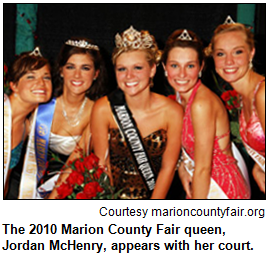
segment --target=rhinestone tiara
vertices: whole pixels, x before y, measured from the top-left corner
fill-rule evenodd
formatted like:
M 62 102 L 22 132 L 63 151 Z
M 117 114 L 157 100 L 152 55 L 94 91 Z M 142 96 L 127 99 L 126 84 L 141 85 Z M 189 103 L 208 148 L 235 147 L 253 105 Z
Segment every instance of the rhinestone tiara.
M 75 46 L 76 47 L 88 49 L 92 49 L 98 51 L 99 51 L 99 47 L 96 45 L 91 44 L 84 40 L 68 40 L 64 43 L 67 45 Z
M 115 43 L 117 48 L 128 47 L 130 47 L 134 49 L 143 49 L 150 48 L 153 44 L 153 39 L 151 35 L 146 31 L 144 31 L 143 35 L 142 33 L 134 29 L 133 26 L 130 26 L 130 28 L 123 32 L 122 36 L 118 33 L 116 34 L 115 39 Z
M 224 23 L 223 22 L 224 25 L 229 24 L 234 24 L 235 23 L 231 17 L 232 16 L 228 15 Z
M 180 36 L 179 35 L 177 39 L 179 39 L 185 41 L 192 41 L 193 40 L 192 37 L 191 37 L 186 29 L 184 29 Z
M 29 54 L 31 57 L 32 55 L 42 57 L 42 55 L 40 51 L 39 47 L 37 47 L 30 53 Z

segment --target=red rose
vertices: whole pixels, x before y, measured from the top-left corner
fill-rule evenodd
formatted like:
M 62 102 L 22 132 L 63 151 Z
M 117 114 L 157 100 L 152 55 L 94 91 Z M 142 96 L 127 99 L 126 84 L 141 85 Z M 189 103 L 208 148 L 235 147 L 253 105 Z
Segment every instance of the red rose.
M 67 181 L 70 185 L 74 185 L 76 184 L 81 185 L 84 181 L 84 177 L 81 173 L 74 171 L 69 175 L 68 179 L 67 177 Z
M 230 95 L 228 91 L 224 92 L 221 96 L 222 99 L 226 102 L 230 99 Z
M 100 168 L 98 168 L 94 174 L 94 178 L 97 179 L 99 179 L 101 175 L 103 172 L 104 171 Z
M 6 64 L 4 64 L 4 73 L 5 75 L 8 71 L 8 68 Z
M 80 159 L 77 159 L 74 164 L 75 168 L 75 171 L 82 173 L 86 172 L 85 171 L 85 168 L 83 162 L 80 161 Z
M 88 199 L 87 195 L 83 192 L 80 192 L 76 195 L 76 199 Z
M 83 161 L 84 166 L 89 170 L 90 170 L 97 166 L 99 161 L 99 158 L 95 155 L 92 153 L 90 155 L 85 157 Z
M 73 189 L 70 185 L 66 183 L 62 183 L 57 189 L 57 192 L 59 196 L 58 197 L 59 199 L 63 199 L 70 195 L 71 193 L 72 195 Z
M 169 95 L 168 98 L 172 99 L 172 100 L 176 101 L 176 95 Z
M 90 183 L 86 184 L 83 191 L 89 199 L 90 199 L 96 196 L 97 192 L 97 190 L 96 183 L 99 184 L 96 182 L 88 182 Z

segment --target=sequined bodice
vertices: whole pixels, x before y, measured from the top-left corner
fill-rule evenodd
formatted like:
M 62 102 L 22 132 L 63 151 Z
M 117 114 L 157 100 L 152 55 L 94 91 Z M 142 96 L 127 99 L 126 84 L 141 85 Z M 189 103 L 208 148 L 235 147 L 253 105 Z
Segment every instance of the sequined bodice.
M 109 141 L 110 161 L 114 184 L 118 190 L 123 188 L 123 190 L 120 197 L 123 199 L 148 199 L 150 196 L 145 184 L 140 174 L 136 169 L 132 157 L 130 153 L 126 142 L 122 136 L 119 130 L 114 128 L 109 130 Z M 167 137 L 166 130 L 160 129 L 143 138 L 143 142 L 148 153 L 150 157 L 153 168 L 156 174 L 157 175 L 161 167 L 162 155 L 164 152 L 166 147 Z
M 265 135 L 256 111 L 255 102 L 255 96 L 258 89 L 260 85 L 264 80 L 262 80 L 256 87 L 254 92 L 254 96 L 252 104 L 252 113 L 249 121 L 247 122 L 246 123 L 245 118 L 243 110 L 241 112 L 239 120 L 240 122 L 240 134 L 244 142 L 245 142 L 252 148 L 265 157 Z

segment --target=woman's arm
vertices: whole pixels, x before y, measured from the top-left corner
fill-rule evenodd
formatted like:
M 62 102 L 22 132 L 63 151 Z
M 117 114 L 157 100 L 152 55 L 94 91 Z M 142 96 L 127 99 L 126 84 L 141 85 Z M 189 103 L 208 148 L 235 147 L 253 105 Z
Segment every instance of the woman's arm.
M 186 197 L 188 198 L 192 198 L 191 187 L 192 179 L 191 175 L 187 172 L 184 166 L 184 164 L 185 163 L 181 162 L 179 167 L 178 170 L 178 174 L 181 181 L 183 187 L 186 193 Z
M 265 134 L 265 82 L 263 82 L 260 86 L 256 94 L 255 102 L 256 106 L 257 113 L 263 129 L 263 130 Z
M 214 140 L 216 133 L 216 122 L 215 113 L 211 99 L 200 99 L 197 102 L 193 102 L 191 112 L 192 122 L 194 131 L 195 143 L 195 150 L 194 156 L 195 168 L 193 176 L 192 185 L 192 199 L 206 199 L 209 192 L 211 175 L 211 169 L 213 154 Z
M 179 157 L 181 146 L 181 135 L 183 119 L 183 108 L 178 104 L 173 102 L 169 107 L 166 116 L 168 125 L 167 126 L 167 142 L 166 149 L 162 157 L 162 164 L 157 178 L 155 187 L 152 194 L 151 199 L 164 199 L 166 196 L 172 182 L 174 175 L 177 162 Z

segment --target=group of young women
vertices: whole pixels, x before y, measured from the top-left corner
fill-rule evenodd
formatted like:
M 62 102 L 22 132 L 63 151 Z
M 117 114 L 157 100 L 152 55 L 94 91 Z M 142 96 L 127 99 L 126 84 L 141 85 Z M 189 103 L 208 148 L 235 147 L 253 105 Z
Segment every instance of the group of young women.
M 5 155 L 4 164 L 5 198 L 30 199 L 34 198 L 57 199 L 57 187 L 69 177 L 69 171 L 60 172 L 62 164 L 77 157 L 77 147 L 82 148 L 85 153 L 92 151 L 99 157 L 99 165 L 104 167 L 117 191 L 121 188 L 120 199 L 165 199 L 177 169 L 188 199 L 249 199 L 251 195 L 248 177 L 232 150 L 228 114 L 220 98 L 201 82 L 201 75 L 205 60 L 203 44 L 196 34 L 186 29 L 176 30 L 167 40 L 164 50 L 160 51 L 153 36 L 147 31 L 138 31 L 132 27 L 115 37 L 116 46 L 112 54 L 118 88 L 107 95 L 105 66 L 98 47 L 93 41 L 85 38 L 72 38 L 65 42 L 56 61 L 53 84 L 53 98 L 50 66 L 38 51 L 21 54 L 11 68 L 10 77 L 11 95 L 4 98 Z M 261 191 L 265 193 L 265 78 L 253 71 L 252 62 L 255 52 L 253 34 L 242 24 L 231 22 L 218 26 L 206 52 L 214 58 L 216 72 L 236 90 L 241 98 L 240 133 L 246 149 L 255 162 L 253 175 Z M 175 92 L 175 100 L 151 91 L 157 66 L 161 61 L 165 77 Z M 15 177 L 13 168 L 18 163 L 23 143 L 29 134 L 21 174 Z M 59 154 L 63 163 L 49 161 L 55 154 Z

